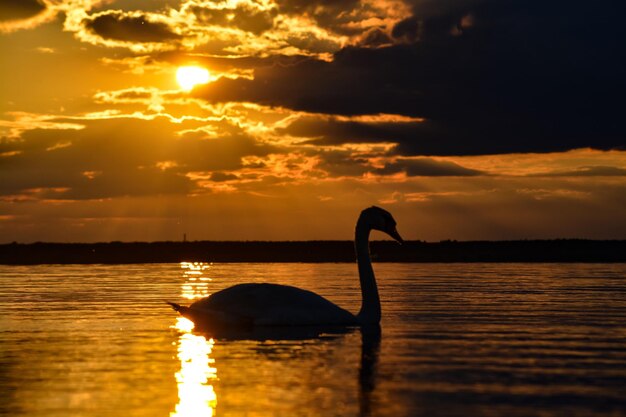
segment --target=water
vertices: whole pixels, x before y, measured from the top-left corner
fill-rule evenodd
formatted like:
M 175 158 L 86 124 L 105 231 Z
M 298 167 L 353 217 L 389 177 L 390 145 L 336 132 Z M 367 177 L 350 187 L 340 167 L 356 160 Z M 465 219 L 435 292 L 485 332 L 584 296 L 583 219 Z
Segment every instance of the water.
M 0 266 L 0 415 L 39 417 L 104 416 L 372 416 L 587 416 L 626 415 L 626 264 L 605 265 L 543 264 L 375 264 L 383 307 L 382 336 L 356 331 L 298 340 L 217 340 L 190 330 L 190 322 L 178 317 L 162 300 L 185 303 L 239 282 L 281 282 L 315 291 L 351 311 L 358 311 L 359 301 L 355 264 L 152 264 L 148 265 Z

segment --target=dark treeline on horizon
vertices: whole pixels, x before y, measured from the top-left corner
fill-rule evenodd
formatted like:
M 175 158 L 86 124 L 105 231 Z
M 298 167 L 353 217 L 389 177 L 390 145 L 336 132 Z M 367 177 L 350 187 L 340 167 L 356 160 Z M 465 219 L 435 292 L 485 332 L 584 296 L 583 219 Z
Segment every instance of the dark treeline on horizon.
M 166 263 L 187 261 L 218 262 L 355 262 L 354 244 L 350 241 L 204 241 L 178 242 L 157 242 L 64 243 L 47 243 L 41 242 L 26 244 L 13 243 L 0 245 L 0 264 L 87 264 Z M 483 241 L 449 241 L 433 242 L 411 241 L 401 245 L 391 241 L 375 241 L 370 244 L 372 259 L 376 262 L 626 262 L 626 240 L 596 240 L 559 239 L 555 240 Z

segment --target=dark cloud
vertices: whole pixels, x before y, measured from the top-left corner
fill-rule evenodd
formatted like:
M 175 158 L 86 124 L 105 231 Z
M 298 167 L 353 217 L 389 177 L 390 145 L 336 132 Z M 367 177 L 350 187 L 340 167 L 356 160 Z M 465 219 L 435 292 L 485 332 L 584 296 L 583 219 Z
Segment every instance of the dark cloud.
M 447 161 L 440 161 L 424 158 L 418 159 L 399 159 L 395 162 L 387 164 L 382 168 L 373 171 L 377 174 L 382 175 L 388 175 L 403 172 L 410 176 L 475 176 L 484 174 L 480 171 L 463 167 L 455 163 Z
M 352 9 L 359 5 L 359 0 L 277 0 L 276 2 L 280 9 L 285 12 L 302 13 L 318 10 L 334 10 L 339 13 L 347 11 Z
M 238 8 L 210 8 L 197 6 L 190 9 L 200 22 L 204 24 L 234 27 L 257 34 L 259 34 L 273 27 L 273 20 L 277 13 L 276 9 L 265 10 L 261 11 L 244 4 L 240 4 Z
M 417 123 L 367 123 L 343 121 L 311 121 L 310 125 L 318 125 L 307 130 L 294 129 L 293 134 L 297 133 L 304 137 L 311 137 L 305 143 L 320 145 L 339 145 L 349 143 L 368 143 L 387 142 L 398 143 L 392 153 L 408 156 L 422 155 L 439 156 L 455 156 L 537 152 L 557 152 L 580 148 L 591 148 L 604 150 L 613 149 L 620 149 L 620 143 L 625 140 L 618 137 L 596 137 L 591 130 L 586 134 L 575 135 L 570 131 L 548 133 L 540 130 L 530 131 L 528 127 L 509 125 L 503 121 L 493 120 L 490 126 L 487 121 L 466 121 L 448 120 L 449 125 L 445 126 L 442 122 L 431 120 Z
M 372 169 L 369 163 L 368 155 L 362 155 L 356 156 L 349 150 L 344 149 L 320 150 L 315 150 L 309 151 L 309 156 L 315 156 L 319 158 L 319 163 L 318 167 L 333 177 L 360 177 L 367 172 L 371 171 Z
M 626 176 L 626 169 L 617 167 L 609 166 L 585 166 L 575 170 L 561 171 L 556 171 L 544 174 L 538 174 L 534 176 L 560 177 L 578 177 L 601 176 Z
M 389 45 L 393 43 L 392 39 L 389 36 L 386 32 L 378 28 L 374 28 L 366 33 L 363 38 L 358 45 L 365 47 L 379 47 Z
M 239 169 L 242 165 L 241 158 L 245 156 L 264 156 L 274 151 L 272 147 L 260 143 L 237 127 L 221 122 L 213 126 L 225 133 L 217 138 L 209 138 L 202 131 L 192 132 L 179 136 L 176 132 L 183 128 L 196 128 L 198 124 L 174 125 L 164 118 L 152 120 L 123 119 L 87 121 L 83 130 L 33 130 L 24 133 L 21 141 L 0 141 L 0 153 L 11 152 L 21 152 L 16 155 L 2 158 L 2 171 L 3 179 L 0 183 L 0 195 L 13 195 L 36 189 L 70 188 L 60 193 L 55 191 L 56 198 L 68 198 L 79 199 L 111 197 L 125 195 L 185 194 L 196 186 L 186 174 L 190 172 L 206 172 Z
M 413 2 L 413 15 L 397 23 L 392 30 L 391 34 L 395 39 L 406 42 L 446 40 L 449 36 L 459 36 L 474 26 L 475 20 L 473 11 L 480 10 L 484 8 L 499 7 L 505 10 L 508 5 L 495 5 L 495 0 L 451 0 L 447 1 L 437 0 L 421 0 Z M 515 9 L 515 2 L 507 2 Z M 496 18 L 505 17 L 504 13 Z M 512 11 L 506 11 L 510 13 L 514 15 Z M 493 2 L 493 6 L 488 4 Z
M 421 30 L 420 26 L 420 22 L 416 16 L 412 16 L 408 18 L 403 20 L 395 25 L 391 33 L 394 38 L 404 40 L 408 42 L 414 42 L 419 39 Z
M 85 26 L 90 30 L 103 38 L 108 39 L 135 42 L 166 42 L 179 39 L 180 35 L 176 34 L 167 24 L 160 22 L 153 22 L 143 16 L 134 16 L 126 15 L 120 11 L 110 11 L 103 14 L 99 14 L 94 17 L 85 20 Z
M 518 152 L 551 152 L 586 147 L 605 150 L 623 147 L 626 142 L 626 127 L 623 121 L 623 98 L 626 94 L 626 80 L 621 69 L 626 61 L 626 51 L 621 40 L 626 39 L 626 27 L 621 21 L 620 6 L 608 7 L 603 3 L 560 1 L 548 2 L 512 0 L 494 1 L 445 2 L 438 8 L 428 1 L 429 11 L 420 16 L 419 2 L 414 8 L 415 15 L 396 26 L 393 33 L 401 44 L 375 49 L 350 47 L 337 52 L 332 63 L 310 59 L 297 61 L 288 65 L 270 65 L 256 69 L 254 80 L 221 80 L 198 90 L 197 94 L 211 101 L 248 101 L 306 111 L 342 115 L 389 113 L 423 117 L 426 123 L 402 128 L 397 138 L 399 153 L 403 155 L 466 155 Z M 328 135 L 317 143 L 336 143 L 343 141 L 335 135 Z M 342 129 L 363 129 L 357 125 L 349 125 Z M 347 141 L 355 141 L 352 130 Z
M 173 194 L 185 195 L 207 186 L 207 181 L 216 182 L 247 180 L 263 181 L 265 185 L 291 182 L 295 179 L 309 179 L 336 177 L 360 177 L 367 173 L 379 175 L 391 175 L 402 172 L 409 176 L 463 176 L 481 174 L 452 163 L 425 159 L 412 160 L 399 158 L 381 168 L 375 168 L 371 162 L 383 155 L 380 150 L 371 152 L 340 149 L 320 150 L 311 146 L 282 147 L 263 143 L 246 133 L 243 128 L 226 120 L 209 122 L 190 120 L 177 124 L 164 117 L 157 117 L 152 120 L 128 118 L 79 121 L 85 127 L 79 130 L 37 129 L 24 132 L 19 140 L 0 140 L 3 179 L 0 183 L 0 195 L 17 201 L 25 199 L 70 199 L 74 200 Z M 274 158 L 280 162 L 285 170 L 293 172 L 294 176 L 272 177 Z M 54 122 L 77 122 L 70 119 L 58 119 Z M 266 172 L 245 172 L 258 169 Z M 213 132 L 221 132 L 217 138 Z
M 360 63 L 349 63 L 342 59 L 342 53 L 335 55 L 335 61 L 330 63 L 309 58 L 300 60 L 290 65 L 273 65 L 255 68 L 255 80 L 233 79 L 222 79 L 203 88 L 199 88 L 195 91 L 197 95 L 216 102 L 239 101 L 251 101 L 267 105 L 283 106 L 298 110 L 335 114 L 364 114 L 379 113 L 382 109 L 391 110 L 386 112 L 406 113 L 406 102 L 415 100 L 392 83 L 386 88 L 370 83 L 375 77 L 386 78 L 383 74 L 377 75 L 377 68 L 362 67 Z M 402 102 L 395 101 L 400 96 L 405 97 Z M 419 108 L 410 112 L 419 114 Z
M 424 158 L 411 159 L 405 158 L 396 158 L 392 161 L 385 163 L 383 167 L 379 167 L 380 159 L 385 153 L 373 153 L 355 152 L 349 149 L 335 149 L 310 150 L 307 155 L 317 157 L 319 162 L 316 167 L 331 177 L 361 177 L 365 174 L 371 173 L 377 175 L 386 176 L 403 173 L 410 177 L 420 176 L 429 177 L 460 176 L 472 176 L 485 175 L 484 172 L 467 168 L 453 162 Z
M 267 57 L 247 56 L 234 57 L 212 56 L 201 56 L 192 53 L 188 54 L 182 53 L 178 51 L 167 51 L 154 54 L 154 62 L 167 62 L 182 65 L 191 61 L 217 71 L 223 71 L 235 69 L 242 69 L 265 70 L 269 67 L 285 67 L 297 65 L 303 61 L 309 60 L 308 57 L 297 55 L 288 56 L 284 55 L 272 55 Z
M 34 16 L 45 10 L 47 8 L 40 1 L 32 0 L 2 0 L 0 3 L 0 21 L 13 20 L 19 20 L 29 18 Z
M 221 172 L 213 172 L 210 177 L 210 180 L 216 182 L 223 182 L 227 181 L 236 180 L 240 178 L 234 174 L 230 174 Z
M 321 27 L 339 34 L 350 35 L 358 33 L 360 29 L 354 26 L 350 27 L 349 23 L 359 19 L 357 10 L 366 6 L 358 0 L 315 0 L 311 1 L 305 0 L 276 0 L 281 13 L 297 15 L 307 14 Z
M 278 129 L 279 132 L 298 137 L 313 138 L 304 143 L 313 144 L 336 145 L 346 143 L 398 142 L 411 141 L 420 130 L 422 122 L 404 122 L 400 123 L 392 122 L 372 122 L 342 121 L 334 119 L 322 119 L 315 117 L 306 117 L 297 120 L 286 127 Z
M 149 99 L 152 97 L 152 93 L 147 91 L 127 90 L 129 91 L 124 91 L 114 96 L 116 100 L 126 100 Z
M 172 194 L 185 194 L 193 190 L 195 186 L 191 180 L 177 172 L 163 171 L 153 167 L 138 167 L 120 170 L 108 170 L 92 179 L 82 178 L 67 191 L 62 194 L 62 198 L 77 199 L 85 199 L 106 198 L 122 196 L 142 196 Z

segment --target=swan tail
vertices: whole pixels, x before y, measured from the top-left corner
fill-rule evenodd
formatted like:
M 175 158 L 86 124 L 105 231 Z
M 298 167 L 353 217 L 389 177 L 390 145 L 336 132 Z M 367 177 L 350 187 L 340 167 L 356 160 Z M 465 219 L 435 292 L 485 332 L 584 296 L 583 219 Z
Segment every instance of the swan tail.
M 164 301 L 168 304 L 177 312 L 184 317 L 189 318 L 187 319 L 193 320 L 193 313 L 190 307 L 184 306 L 179 305 L 179 304 L 167 301 Z
M 164 301 L 172 307 L 175 311 L 180 312 L 183 308 L 182 306 L 176 303 L 171 302 L 167 301 Z
M 177 312 L 184 317 L 193 321 L 199 328 L 208 329 L 239 327 L 248 327 L 253 325 L 254 321 L 248 317 L 212 310 L 193 309 L 190 307 L 182 306 L 176 303 L 165 301 L 168 304 Z

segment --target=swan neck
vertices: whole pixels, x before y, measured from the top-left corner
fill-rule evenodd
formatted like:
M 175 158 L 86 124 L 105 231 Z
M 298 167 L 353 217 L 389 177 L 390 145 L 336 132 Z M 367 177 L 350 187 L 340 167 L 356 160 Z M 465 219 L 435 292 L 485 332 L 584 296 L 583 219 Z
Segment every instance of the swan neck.
M 374 273 L 371 262 L 369 251 L 369 235 L 371 229 L 360 220 L 358 221 L 355 232 L 355 245 L 362 296 L 362 303 L 360 311 L 357 316 L 358 319 L 361 324 L 376 324 L 380 322 L 381 314 L 380 302 Z

